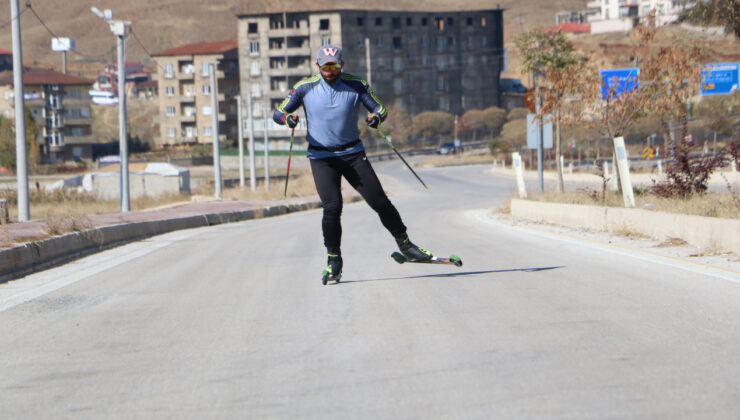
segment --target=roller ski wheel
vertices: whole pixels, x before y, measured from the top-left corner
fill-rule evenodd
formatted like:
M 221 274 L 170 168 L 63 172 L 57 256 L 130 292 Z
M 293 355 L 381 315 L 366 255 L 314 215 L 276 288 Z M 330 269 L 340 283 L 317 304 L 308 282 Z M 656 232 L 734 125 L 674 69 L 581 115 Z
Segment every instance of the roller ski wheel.
M 322 273 L 322 284 L 326 286 L 329 281 L 333 281 L 338 284 L 341 280 L 341 273 L 340 273 L 336 276 L 332 275 L 331 270 L 327 267 Z
M 463 264 L 461 258 L 455 255 L 452 255 L 448 258 L 431 257 L 431 259 L 423 260 L 416 260 L 410 259 L 405 256 L 399 252 L 394 252 L 391 254 L 391 258 L 398 263 L 401 264 L 408 262 L 413 263 L 444 264 L 453 265 L 460 268 Z

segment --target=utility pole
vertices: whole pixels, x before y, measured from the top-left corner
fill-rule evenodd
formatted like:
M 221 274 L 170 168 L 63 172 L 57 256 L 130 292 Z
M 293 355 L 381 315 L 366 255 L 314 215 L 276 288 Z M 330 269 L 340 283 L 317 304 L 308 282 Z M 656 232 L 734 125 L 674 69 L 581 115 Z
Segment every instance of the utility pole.
M 18 221 L 22 222 L 30 220 L 29 199 L 26 136 L 23 71 L 22 58 L 22 48 L 18 0 L 10 0 L 12 30 L 13 66 L 15 118 L 16 140 L 16 168 L 18 203 Z
M 216 80 L 216 65 L 213 63 L 209 63 L 209 67 L 211 91 L 212 113 L 212 126 L 213 154 L 214 175 L 215 193 L 216 198 L 221 199 L 222 197 L 222 181 L 220 161 L 219 128 L 219 124 L 218 117 L 219 113 L 218 104 L 218 96 Z
M 366 77 L 368 85 L 372 86 L 372 80 L 371 59 L 370 42 L 370 38 L 366 36 L 365 41 L 365 50 L 366 72 Z
M 265 107 L 263 107 L 264 134 L 264 154 L 265 162 L 264 167 L 265 189 L 269 191 L 270 185 L 270 173 L 269 150 L 269 144 L 268 125 L 267 112 Z
M 242 100 L 240 93 L 237 97 L 238 126 L 238 145 L 239 167 L 239 182 L 240 188 L 244 189 L 245 183 L 244 151 L 243 121 Z
M 119 149 L 120 171 L 119 186 L 120 184 L 120 212 L 130 212 L 129 182 L 128 155 L 126 116 L 125 64 L 124 58 L 126 27 L 131 23 L 127 21 L 116 21 L 112 20 L 113 15 L 111 9 L 106 9 L 103 13 L 95 7 L 91 7 L 92 12 L 109 24 L 110 29 L 117 38 L 118 93 L 119 99 Z
M 252 191 L 256 191 L 256 163 L 255 154 L 254 131 L 253 104 L 253 99 L 250 91 L 248 97 L 248 109 L 249 131 L 249 141 L 250 163 L 250 187 Z

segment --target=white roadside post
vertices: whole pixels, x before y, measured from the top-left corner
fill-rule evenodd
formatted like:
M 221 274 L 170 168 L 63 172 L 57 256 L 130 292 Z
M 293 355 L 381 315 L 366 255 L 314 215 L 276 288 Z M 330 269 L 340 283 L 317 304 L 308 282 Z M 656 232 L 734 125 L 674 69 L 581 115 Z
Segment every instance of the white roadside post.
M 664 175 L 663 174 L 662 160 L 657 161 L 658 171 L 658 175 L 660 176 Z
M 613 139 L 617 159 L 617 163 L 619 172 L 625 207 L 634 207 L 635 204 L 633 188 L 630 177 L 628 156 L 623 137 L 617 137 Z
M 737 173 L 737 169 L 738 161 L 734 159 L 733 158 L 732 165 L 732 171 L 733 173 Z
M 517 184 L 519 196 L 522 199 L 526 199 L 527 195 L 526 188 L 523 176 L 524 168 L 524 163 L 521 158 L 520 154 L 517 152 L 512 152 L 512 167 L 514 168 Z
M 562 155 L 561 154 L 559 158 L 560 160 L 560 164 L 558 170 L 559 170 L 560 178 L 562 179 L 564 175 L 564 156 Z

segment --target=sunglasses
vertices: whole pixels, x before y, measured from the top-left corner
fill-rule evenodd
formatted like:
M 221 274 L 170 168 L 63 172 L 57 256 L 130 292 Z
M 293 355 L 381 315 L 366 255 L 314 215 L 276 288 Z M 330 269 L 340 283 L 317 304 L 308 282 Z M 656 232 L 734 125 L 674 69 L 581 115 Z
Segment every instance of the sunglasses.
M 324 71 L 329 71 L 340 70 L 342 67 L 342 65 L 338 63 L 328 63 L 326 64 L 319 67 L 319 68 Z

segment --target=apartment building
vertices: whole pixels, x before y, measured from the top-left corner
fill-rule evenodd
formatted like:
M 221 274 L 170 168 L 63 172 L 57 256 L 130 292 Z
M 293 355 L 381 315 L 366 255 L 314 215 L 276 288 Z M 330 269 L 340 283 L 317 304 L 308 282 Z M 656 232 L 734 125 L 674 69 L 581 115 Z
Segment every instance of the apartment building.
M 216 77 L 218 108 L 219 137 L 236 139 L 238 132 L 236 98 L 239 91 L 238 41 L 218 41 L 187 45 L 164 51 L 154 55 L 158 70 L 157 74 L 159 97 L 160 137 L 154 141 L 158 145 L 166 145 L 208 143 L 212 144 L 214 139 L 213 118 L 209 64 L 216 64 Z
M 645 18 L 651 11 L 655 11 L 656 23 L 660 26 L 677 21 L 682 12 L 695 6 L 697 0 L 592 0 L 587 3 L 587 9 L 592 12 L 589 17 L 592 33 L 599 33 L 631 30 L 635 22 Z
M 40 130 L 37 142 L 43 163 L 53 163 L 83 159 L 92 161 L 92 151 L 95 141 L 92 132 L 91 98 L 88 93 L 94 81 L 47 69 L 33 68 L 25 68 L 23 73 L 24 83 L 24 102 Z M 7 118 L 15 118 L 13 75 L 10 71 L 0 79 L 0 114 Z
M 410 12 L 371 10 L 342 10 L 239 14 L 238 31 L 241 93 L 245 97 L 251 92 L 256 130 L 265 126 L 262 120 L 263 108 L 267 108 L 268 128 L 272 136 L 286 136 L 287 130 L 268 121 L 295 82 L 319 72 L 315 66 L 315 52 L 321 45 L 330 44 L 341 46 L 344 52 L 345 71 L 368 79 L 376 93 L 386 105 L 398 104 L 412 115 L 428 110 L 443 110 L 459 115 L 470 109 L 479 109 L 500 104 L 499 78 L 503 65 L 503 22 L 501 8 L 452 12 Z M 305 130 L 297 130 L 296 135 L 303 135 Z

